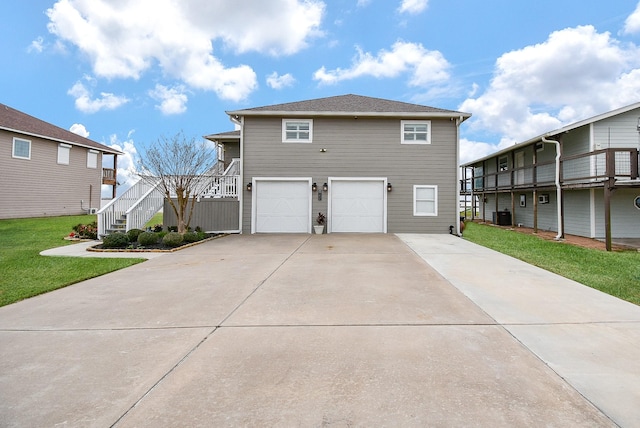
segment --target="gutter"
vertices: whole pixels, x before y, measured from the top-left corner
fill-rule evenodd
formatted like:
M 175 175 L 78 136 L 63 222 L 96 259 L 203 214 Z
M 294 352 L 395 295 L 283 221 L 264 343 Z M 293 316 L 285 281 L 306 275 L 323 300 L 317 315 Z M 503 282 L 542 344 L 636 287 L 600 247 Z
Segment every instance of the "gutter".
M 543 143 L 550 143 L 556 145 L 556 159 L 555 157 L 556 164 L 555 179 L 557 198 L 557 213 L 558 231 L 558 235 L 553 239 L 558 240 L 562 239 L 564 234 L 562 224 L 562 194 L 560 180 L 560 165 L 561 149 L 559 141 L 546 139 L 544 135 L 540 137 Z

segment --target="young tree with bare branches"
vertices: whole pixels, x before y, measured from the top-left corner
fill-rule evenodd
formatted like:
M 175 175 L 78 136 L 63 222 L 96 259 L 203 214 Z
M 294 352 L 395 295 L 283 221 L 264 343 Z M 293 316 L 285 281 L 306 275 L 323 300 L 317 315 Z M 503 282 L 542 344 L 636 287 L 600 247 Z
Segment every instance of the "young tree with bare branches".
M 178 233 L 185 233 L 188 229 L 196 199 L 204 184 L 202 176 L 207 174 L 213 167 L 217 161 L 213 146 L 206 141 L 194 138 L 186 138 L 184 134 L 181 132 L 171 137 L 160 137 L 155 143 L 140 154 L 138 175 L 144 180 L 155 186 L 159 182 L 159 187 L 173 210 L 177 218 Z

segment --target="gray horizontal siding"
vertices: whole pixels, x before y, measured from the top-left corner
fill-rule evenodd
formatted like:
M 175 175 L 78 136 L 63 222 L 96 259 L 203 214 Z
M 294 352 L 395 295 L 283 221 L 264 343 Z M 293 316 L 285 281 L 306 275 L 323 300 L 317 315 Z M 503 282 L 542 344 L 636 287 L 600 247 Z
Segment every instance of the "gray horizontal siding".
M 229 232 L 239 230 L 239 203 L 237 199 L 231 198 L 205 198 L 195 204 L 190 223 L 192 229 L 199 227 L 204 231 L 209 232 Z M 165 227 L 170 226 L 177 226 L 177 217 L 169 203 L 165 200 L 163 212 L 163 223 Z
M 87 168 L 87 149 L 73 146 L 70 150 L 69 165 L 57 165 L 58 144 L 33 137 L 29 138 L 19 137 L 31 141 L 31 160 L 17 159 L 12 157 L 13 134 L 5 131 L 0 131 L 0 218 L 16 218 L 84 214 L 80 203 L 84 199 L 84 208 L 96 207 L 100 208 L 102 171 L 102 155 L 98 154 L 98 169 Z
M 448 233 L 448 227 L 457 219 L 457 166 L 456 127 L 451 120 L 432 120 L 432 145 L 404 145 L 400 143 L 401 134 L 400 120 L 382 119 L 358 119 L 314 118 L 312 143 L 281 143 L 281 118 L 246 118 L 244 125 L 244 178 L 245 184 L 253 177 L 309 177 L 320 186 L 331 177 L 366 177 L 387 178 L 394 190 L 388 194 L 388 215 L 387 230 L 392 233 L 401 232 Z M 417 184 L 438 186 L 438 217 L 413 217 L 413 186 Z M 243 231 L 251 231 L 251 196 L 245 190 Z M 320 202 L 314 194 L 312 212 L 327 212 L 327 196 Z

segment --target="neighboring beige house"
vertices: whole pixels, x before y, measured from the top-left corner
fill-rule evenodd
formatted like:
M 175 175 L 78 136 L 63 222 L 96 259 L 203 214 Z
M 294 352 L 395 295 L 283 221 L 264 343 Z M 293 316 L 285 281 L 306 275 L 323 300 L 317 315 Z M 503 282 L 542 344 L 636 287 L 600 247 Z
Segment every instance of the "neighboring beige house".
M 517 225 L 558 232 L 557 238 L 562 238 L 564 233 L 605 240 L 610 250 L 611 240 L 640 239 L 640 181 L 638 177 L 638 150 L 640 146 L 640 103 L 635 103 L 543 134 L 488 156 L 462 165 L 464 188 L 467 195 L 473 194 L 473 201 L 484 220 L 507 225 Z
M 115 196 L 117 156 L 120 152 L 31 116 L 0 103 L 0 219 L 84 214 L 94 212 L 100 207 L 101 195 L 101 184 L 111 185 Z M 104 155 L 113 156 L 113 169 L 106 169 L 101 166 Z

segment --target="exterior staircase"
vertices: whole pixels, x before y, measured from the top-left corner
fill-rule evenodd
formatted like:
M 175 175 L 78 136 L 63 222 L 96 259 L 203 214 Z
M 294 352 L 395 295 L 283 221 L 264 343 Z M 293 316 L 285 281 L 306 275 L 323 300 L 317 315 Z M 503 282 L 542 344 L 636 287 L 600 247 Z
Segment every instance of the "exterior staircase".
M 101 238 L 111 233 L 120 232 L 126 232 L 132 229 L 143 229 L 147 222 L 163 207 L 165 198 L 164 192 L 160 190 L 160 179 L 141 179 L 119 197 L 111 201 L 97 212 L 98 237 Z M 201 176 L 196 193 L 198 199 L 205 198 L 220 198 L 237 197 L 239 190 L 239 182 L 240 160 L 235 158 L 228 167 L 220 174 L 221 164 L 217 164 L 209 173 Z

